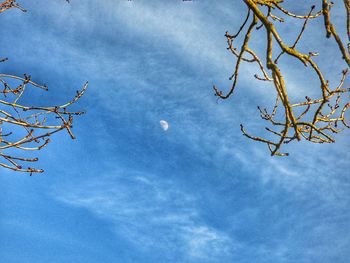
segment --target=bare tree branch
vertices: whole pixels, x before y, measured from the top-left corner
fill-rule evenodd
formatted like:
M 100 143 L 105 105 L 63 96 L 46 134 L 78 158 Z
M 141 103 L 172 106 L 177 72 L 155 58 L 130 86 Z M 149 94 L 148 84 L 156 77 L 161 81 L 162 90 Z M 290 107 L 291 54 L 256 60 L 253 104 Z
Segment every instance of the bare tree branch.
M 296 14 L 283 7 L 283 0 L 242 0 L 248 8 L 247 16 L 236 34 L 232 35 L 226 32 L 228 48 L 237 59 L 234 74 L 229 78 L 234 80 L 228 93 L 224 94 L 218 87 L 214 86 L 215 95 L 222 99 L 228 99 L 233 93 L 236 86 L 241 63 L 257 63 L 264 77 L 254 76 L 257 80 L 272 82 L 276 92 L 276 101 L 271 113 L 258 107 L 262 119 L 268 121 L 273 128 L 266 127 L 265 130 L 275 139 L 271 139 L 250 135 L 241 124 L 241 132 L 250 139 L 266 144 L 272 155 L 285 156 L 289 154 L 280 151 L 282 145 L 295 140 L 299 141 L 303 139 L 313 143 L 335 143 L 333 136 L 343 130 L 338 128 L 341 123 L 345 129 L 350 127 L 346 120 L 346 113 L 350 106 L 350 102 L 342 102 L 350 88 L 344 87 L 345 80 L 347 76 L 348 68 L 344 69 L 338 86 L 332 88 L 319 66 L 312 58 L 319 54 L 314 51 L 303 53 L 297 50 L 297 45 L 305 34 L 309 20 L 323 17 L 327 38 L 333 37 L 339 49 L 341 56 L 349 68 L 350 64 L 349 44 L 344 44 L 331 21 L 331 10 L 333 3 L 326 0 L 321 0 L 322 10 L 314 12 L 316 6 L 311 6 L 308 14 Z M 285 83 L 284 74 L 278 66 L 278 61 L 285 56 L 296 59 L 303 63 L 305 67 L 310 67 L 319 83 L 322 98 L 312 99 L 306 96 L 306 101 L 291 103 L 287 89 L 288 83 Z M 291 47 L 287 45 L 275 27 L 275 22 L 282 23 L 286 20 L 283 16 L 293 19 L 305 20 Z M 249 47 L 249 41 L 256 30 L 260 30 L 261 28 L 265 29 L 267 35 L 266 46 L 266 56 L 263 60 L 256 52 Z M 350 0 L 343 0 L 346 13 L 347 29 L 347 36 L 350 42 Z M 243 38 L 243 44 L 239 53 L 233 44 L 235 39 L 242 36 L 242 32 L 249 22 L 249 17 L 253 17 Z M 277 113 L 281 107 L 283 120 L 278 120 L 282 115 Z M 272 13 L 277 10 L 282 14 L 276 15 Z M 258 22 L 262 23 L 258 28 L 254 27 Z M 273 44 L 278 43 L 277 49 Z M 266 67 L 262 65 L 264 60 Z M 274 58 L 276 51 L 278 55 Z
M 72 111 L 67 110 L 82 97 L 88 86 L 87 82 L 83 87 L 70 101 L 61 105 L 47 106 L 36 106 L 21 104 L 21 100 L 28 89 L 38 88 L 47 91 L 47 87 L 32 81 L 30 76 L 26 75 L 22 77 L 14 75 L 0 73 L 0 166 L 4 168 L 19 172 L 29 173 L 31 175 L 34 173 L 43 173 L 42 169 L 34 168 L 30 166 L 24 167 L 25 164 L 38 161 L 38 158 L 29 158 L 24 156 L 26 151 L 37 151 L 47 146 L 52 135 L 62 130 L 66 130 L 73 140 L 75 137 L 72 132 L 73 122 L 73 117 L 84 114 L 84 111 Z M 25 11 L 15 0 L 8 0 L 0 3 L 0 13 L 12 8 L 16 8 Z M 3 58 L 0 62 L 5 62 L 8 58 Z M 4 152 L 9 151 L 9 153 Z

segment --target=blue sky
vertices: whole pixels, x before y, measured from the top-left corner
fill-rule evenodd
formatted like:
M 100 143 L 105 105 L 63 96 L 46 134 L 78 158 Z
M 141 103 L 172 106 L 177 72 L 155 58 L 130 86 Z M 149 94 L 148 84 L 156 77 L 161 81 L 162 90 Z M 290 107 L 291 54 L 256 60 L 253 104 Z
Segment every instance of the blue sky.
M 207 262 L 272 263 L 291 262 L 346 263 L 350 257 L 350 227 L 349 130 L 338 135 L 336 145 L 311 145 L 303 142 L 286 146 L 291 155 L 287 158 L 270 157 L 265 146 L 248 140 L 240 134 L 239 124 L 243 122 L 249 131 L 262 133 L 264 123 L 259 120 L 256 105 L 269 106 L 274 99 L 272 88 L 253 79 L 256 68 L 244 66 L 234 96 L 228 101 L 217 101 L 213 95 L 212 84 L 229 87 L 234 60 L 226 49 L 225 31 L 233 32 L 239 27 L 246 9 L 241 1 L 219 1 L 199 0 L 191 2 L 173 1 L 104 1 L 90 0 L 73 2 L 28 0 L 22 3 L 28 10 L 27 14 L 13 9 L 1 14 L 1 56 L 8 56 L 10 61 L 0 64 L 1 72 L 16 74 L 29 73 L 35 81 L 48 84 L 50 92 L 36 93 L 29 99 L 36 104 L 53 104 L 66 101 L 89 79 L 90 85 L 87 92 L 75 108 L 87 110 L 87 114 L 75 121 L 74 132 L 78 139 L 73 142 L 65 132 L 56 135 L 50 145 L 39 153 L 38 167 L 45 169 L 45 174 L 30 176 L 2 170 L 0 178 L 0 262 L 18 262 L 173 262 L 186 263 Z M 299 74 L 300 64 L 281 62 L 293 98 L 317 94 L 311 88 L 313 83 L 307 74 Z M 324 33 L 321 21 L 313 24 L 312 38 L 304 40 L 301 49 L 315 43 L 319 51 L 334 47 L 333 41 L 323 41 Z M 320 64 L 325 70 L 339 67 L 342 62 L 333 58 L 339 55 L 333 53 Z M 263 53 L 264 39 L 257 37 L 254 48 Z M 170 127 L 165 133 L 158 123 L 163 119 L 169 121 Z M 334 20 L 341 23 L 341 10 L 334 6 Z M 300 3 L 292 7 L 297 11 L 305 11 Z M 292 35 L 290 28 L 281 27 L 282 32 Z

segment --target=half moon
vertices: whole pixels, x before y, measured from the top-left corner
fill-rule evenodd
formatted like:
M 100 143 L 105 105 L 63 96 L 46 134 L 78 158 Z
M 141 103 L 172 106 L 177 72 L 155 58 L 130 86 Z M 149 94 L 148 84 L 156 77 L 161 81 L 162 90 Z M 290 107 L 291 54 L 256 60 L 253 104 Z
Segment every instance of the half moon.
M 161 121 L 159 122 L 163 130 L 166 131 L 169 129 L 169 125 L 167 121 L 163 120 L 159 120 Z

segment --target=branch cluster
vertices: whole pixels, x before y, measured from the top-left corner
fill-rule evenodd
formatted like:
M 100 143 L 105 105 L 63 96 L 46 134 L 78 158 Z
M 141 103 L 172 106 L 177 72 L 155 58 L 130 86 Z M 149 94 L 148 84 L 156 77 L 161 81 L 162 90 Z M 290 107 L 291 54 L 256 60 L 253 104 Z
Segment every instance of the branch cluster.
M 299 141 L 303 139 L 313 143 L 335 143 L 334 134 L 341 132 L 345 128 L 350 128 L 350 126 L 346 121 L 346 113 L 350 106 L 350 102 L 340 103 L 350 89 L 344 86 L 350 64 L 349 43 L 344 44 L 331 21 L 330 13 L 333 3 L 326 0 L 322 0 L 322 9 L 315 12 L 315 6 L 311 7 L 309 13 L 305 15 L 294 14 L 282 6 L 284 0 L 243 0 L 248 8 L 246 17 L 237 33 L 232 35 L 226 32 L 228 48 L 237 59 L 234 72 L 230 78 L 233 82 L 226 95 L 214 85 L 215 95 L 222 99 L 227 99 L 232 95 L 237 84 L 240 66 L 244 62 L 257 64 L 261 73 L 253 75 L 257 80 L 271 82 L 276 92 L 276 101 L 270 113 L 265 109 L 258 108 L 261 118 L 269 122 L 273 128 L 265 127 L 274 139 L 269 139 L 249 134 L 241 124 L 241 131 L 245 136 L 255 141 L 265 143 L 270 151 L 271 155 L 285 156 L 289 154 L 281 151 L 282 145 L 295 140 Z M 305 32 L 310 20 L 323 17 L 326 34 L 326 38 L 334 38 L 347 67 L 342 70 L 342 76 L 337 87 L 330 87 L 329 82 L 314 59 L 319 54 L 314 51 L 303 53 L 297 50 L 297 46 Z M 310 98 L 306 96 L 304 101 L 292 103 L 289 98 L 283 73 L 278 65 L 279 60 L 285 56 L 289 57 L 301 62 L 304 66 L 312 70 L 319 83 L 321 98 Z M 275 24 L 284 22 L 286 17 L 303 20 L 303 25 L 291 46 L 286 44 L 276 29 Z M 249 47 L 252 34 L 256 31 L 262 29 L 266 30 L 266 54 L 264 58 L 259 57 L 256 52 Z M 343 0 L 346 14 L 348 39 L 350 39 L 350 0 Z M 239 49 L 234 46 L 234 41 L 239 37 L 243 37 L 243 44 Z M 277 112 L 282 109 L 282 120 Z
M 49 137 L 53 134 L 65 129 L 73 140 L 75 138 L 72 132 L 73 116 L 81 115 L 85 113 L 81 111 L 69 111 L 69 107 L 77 101 L 83 95 L 89 83 L 85 84 L 82 90 L 78 91 L 74 98 L 68 102 L 61 105 L 44 107 L 40 106 L 27 106 L 20 103 L 20 99 L 24 95 L 26 90 L 30 88 L 39 88 L 43 90 L 48 90 L 46 86 L 42 86 L 36 83 L 31 81 L 30 76 L 21 77 L 4 74 L 0 74 L 0 83 L 2 86 L 0 90 L 1 97 L 0 102 L 0 156 L 4 160 L 0 162 L 0 166 L 16 171 L 33 173 L 34 172 L 43 172 L 43 170 L 30 167 L 25 168 L 19 163 L 28 162 L 35 162 L 39 158 L 28 158 L 20 156 L 16 154 L 5 154 L 5 150 L 10 149 L 16 149 L 24 151 L 32 151 L 39 150 L 46 146 L 50 141 Z M 15 87 L 10 85 L 11 82 L 18 83 Z
M 43 170 L 31 167 L 28 163 L 38 162 L 38 158 L 28 158 L 23 152 L 40 150 L 49 144 L 51 135 L 65 129 L 73 140 L 75 138 L 72 132 L 73 122 L 73 117 L 84 114 L 82 111 L 70 111 L 71 106 L 82 97 L 87 88 L 88 84 L 87 82 L 79 92 L 78 90 L 73 99 L 62 105 L 48 106 L 28 106 L 21 102 L 29 89 L 37 88 L 45 91 L 49 90 L 46 86 L 40 85 L 32 81 L 30 76 L 26 75 L 22 77 L 18 76 L 0 73 L 0 166 L 4 168 L 19 172 L 23 172 L 31 174 L 44 172 Z M 12 8 L 16 8 L 25 11 L 15 0 L 8 0 L 0 3 L 0 13 Z M 0 62 L 5 62 L 8 58 L 2 58 Z

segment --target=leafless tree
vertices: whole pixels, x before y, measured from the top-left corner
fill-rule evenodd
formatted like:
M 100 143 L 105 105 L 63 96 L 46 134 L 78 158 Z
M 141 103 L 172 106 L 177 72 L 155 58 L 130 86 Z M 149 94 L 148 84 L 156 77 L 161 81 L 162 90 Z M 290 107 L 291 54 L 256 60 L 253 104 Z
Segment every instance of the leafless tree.
M 255 141 L 266 143 L 272 155 L 285 156 L 289 154 L 281 151 L 282 145 L 296 140 L 299 141 L 303 139 L 313 143 L 335 143 L 334 135 L 346 128 L 350 128 L 350 124 L 346 122 L 346 113 L 350 106 L 350 102 L 345 100 L 350 88 L 343 87 L 350 64 L 350 58 L 349 53 L 350 45 L 343 40 L 344 36 L 338 34 L 335 26 L 332 22 L 331 14 L 334 3 L 327 0 L 320 0 L 320 11 L 315 11 L 315 6 L 311 6 L 308 14 L 295 14 L 283 6 L 289 1 L 277 0 L 243 0 L 247 8 L 247 14 L 237 33 L 233 34 L 226 33 L 228 48 L 236 58 L 236 62 L 233 74 L 230 78 L 233 83 L 229 90 L 225 93 L 214 85 L 215 95 L 222 99 L 228 99 L 233 93 L 238 82 L 238 78 L 242 63 L 257 63 L 261 74 L 253 76 L 258 80 L 272 83 L 276 92 L 276 99 L 271 111 L 258 107 L 261 118 L 267 121 L 270 127 L 266 127 L 268 137 L 254 136 L 248 133 L 245 128 L 241 125 L 242 134 Z M 339 49 L 339 54 L 345 62 L 344 67 L 337 72 L 323 72 L 315 61 L 315 57 L 319 55 L 314 49 L 306 53 L 299 52 L 297 46 L 309 25 L 309 21 L 314 19 L 324 19 L 325 38 L 334 39 Z M 311 98 L 306 96 L 304 101 L 294 102 L 290 101 L 284 74 L 278 64 L 282 57 L 288 57 L 302 63 L 306 70 L 312 71 L 319 84 L 320 98 Z M 276 28 L 277 23 L 283 23 L 287 19 L 297 19 L 303 21 L 299 32 L 295 37 L 294 42 L 288 45 Z M 256 51 L 250 48 L 251 36 L 259 30 L 266 30 L 266 53 L 263 57 L 258 55 Z M 350 40 L 350 0 L 343 0 L 336 3 L 343 6 L 347 29 L 346 39 Z M 330 74 L 337 74 L 341 71 L 341 77 L 336 87 L 331 87 L 325 75 Z M 240 48 L 236 48 L 235 44 L 241 36 L 243 43 Z
M 85 84 L 82 90 L 78 91 L 74 98 L 68 102 L 62 105 L 46 106 L 30 106 L 22 104 L 21 100 L 29 89 L 37 88 L 46 91 L 49 89 L 44 85 L 40 85 L 32 81 L 30 76 L 26 75 L 22 77 L 18 76 L 0 73 L 0 91 L 1 95 L 0 104 L 0 158 L 1 156 L 0 166 L 15 171 L 28 173 L 31 175 L 34 173 L 43 173 L 42 169 L 24 166 L 26 164 L 38 161 L 38 158 L 29 158 L 22 155 L 30 151 L 36 151 L 41 149 L 47 145 L 50 141 L 49 137 L 54 134 L 65 129 L 73 140 L 75 138 L 72 132 L 73 116 L 81 115 L 85 112 L 77 111 L 69 111 L 70 106 L 80 99 L 86 90 L 88 83 Z M 15 0 L 8 0 L 0 3 L 0 13 L 1 13 L 13 7 L 25 12 L 26 10 L 19 5 Z M 8 59 L 3 57 L 0 61 L 3 62 Z

